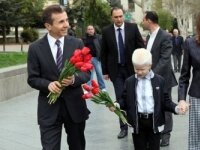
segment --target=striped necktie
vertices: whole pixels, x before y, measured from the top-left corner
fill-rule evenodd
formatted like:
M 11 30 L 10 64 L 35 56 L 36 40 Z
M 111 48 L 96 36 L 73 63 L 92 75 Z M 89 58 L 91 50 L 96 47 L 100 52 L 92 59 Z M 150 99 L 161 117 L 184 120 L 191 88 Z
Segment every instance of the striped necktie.
M 57 45 L 57 49 L 56 60 L 56 64 L 59 71 L 60 72 L 61 72 L 62 66 L 62 52 L 60 44 L 62 43 L 58 40 L 54 43 Z

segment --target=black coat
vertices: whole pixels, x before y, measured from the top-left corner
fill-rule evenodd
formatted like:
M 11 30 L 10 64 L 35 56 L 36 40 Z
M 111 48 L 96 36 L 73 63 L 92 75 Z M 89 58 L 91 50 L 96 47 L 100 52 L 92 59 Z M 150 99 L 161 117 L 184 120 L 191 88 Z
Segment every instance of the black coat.
M 175 113 L 175 108 L 177 105 L 171 101 L 167 92 L 165 94 L 164 89 L 164 79 L 160 76 L 156 74 L 155 74 L 153 78 L 151 80 L 153 92 L 154 104 L 154 111 L 153 115 L 154 129 L 153 129 L 155 133 L 159 132 L 158 128 L 159 126 L 163 126 L 165 123 L 165 111 L 169 111 Z M 126 110 L 127 114 L 128 121 L 132 126 L 134 130 L 134 133 L 138 133 L 139 132 L 138 117 L 137 99 L 136 92 L 137 91 L 136 89 L 138 81 L 135 77 L 135 75 L 133 75 L 127 79 L 125 83 L 125 86 L 124 91 L 122 96 L 122 100 L 120 102 L 121 109 L 122 109 Z
M 102 69 L 103 75 L 109 75 L 110 79 L 113 81 L 115 81 L 117 75 L 118 69 L 118 56 L 117 41 L 116 41 L 114 25 L 113 24 L 106 27 L 102 30 L 102 44 L 101 59 Z M 125 36 L 125 62 L 128 68 L 129 74 L 129 76 L 133 74 L 134 72 L 134 70 L 132 62 L 132 54 L 135 49 L 144 47 L 144 43 L 140 33 L 136 24 L 130 23 L 126 23 L 124 24 Z
M 102 44 L 101 45 L 102 41 L 102 36 L 98 34 L 95 33 L 93 37 L 93 45 L 94 43 L 96 58 L 97 56 L 98 60 L 101 60 L 101 54 L 102 46 L 101 48 Z M 91 48 L 89 46 L 90 44 L 88 38 L 89 40 L 89 35 L 87 34 L 86 33 L 85 37 L 82 38 L 83 42 L 85 46 Z
M 186 39 L 186 40 L 184 48 L 184 56 L 182 68 L 181 73 L 181 75 L 179 79 L 178 98 L 180 100 L 186 100 L 186 97 L 189 85 L 190 83 L 190 86 L 188 94 L 193 97 L 200 98 L 200 45 L 197 44 L 194 37 Z M 190 82 L 190 80 L 192 74 L 192 78 Z

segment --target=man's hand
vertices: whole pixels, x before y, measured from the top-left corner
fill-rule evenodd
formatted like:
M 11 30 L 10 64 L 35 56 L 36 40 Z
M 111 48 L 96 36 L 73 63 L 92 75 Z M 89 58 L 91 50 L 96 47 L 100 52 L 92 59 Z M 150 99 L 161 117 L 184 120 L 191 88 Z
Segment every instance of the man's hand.
M 55 81 L 51 82 L 48 86 L 48 90 L 53 93 L 57 93 L 60 94 L 61 90 L 61 85 L 58 81 Z
M 64 78 L 61 82 L 62 86 L 65 86 L 66 87 L 73 84 L 74 82 L 74 80 L 75 78 L 73 74 L 72 76 L 70 76 L 66 78 Z

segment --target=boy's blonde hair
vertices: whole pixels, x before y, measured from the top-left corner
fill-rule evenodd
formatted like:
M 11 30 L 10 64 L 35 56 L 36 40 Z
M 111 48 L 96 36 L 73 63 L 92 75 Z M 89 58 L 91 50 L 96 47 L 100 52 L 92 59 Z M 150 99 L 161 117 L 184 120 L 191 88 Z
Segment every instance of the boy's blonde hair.
M 137 49 L 133 52 L 132 57 L 132 61 L 133 65 L 151 65 L 152 63 L 152 56 L 150 52 L 150 51 L 147 50 L 143 48 L 138 48 L 140 49 Z

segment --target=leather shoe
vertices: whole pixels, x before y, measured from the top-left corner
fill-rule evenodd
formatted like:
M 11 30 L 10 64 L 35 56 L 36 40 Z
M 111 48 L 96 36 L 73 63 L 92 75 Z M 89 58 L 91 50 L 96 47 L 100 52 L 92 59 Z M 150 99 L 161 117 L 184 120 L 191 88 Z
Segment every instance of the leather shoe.
M 119 134 L 118 135 L 118 139 L 125 138 L 123 137 L 127 136 L 127 130 L 121 130 Z
M 160 144 L 160 147 L 164 147 L 169 146 L 169 140 L 162 140 Z

